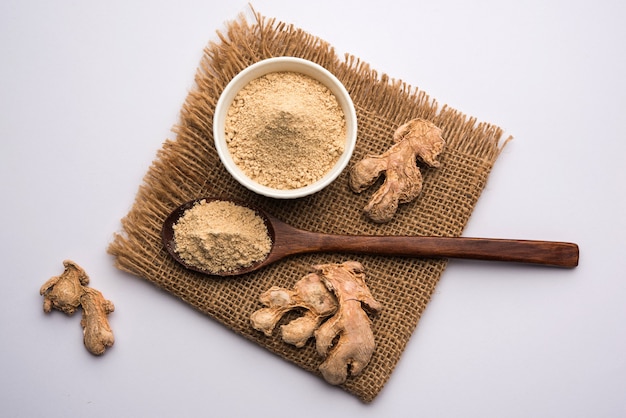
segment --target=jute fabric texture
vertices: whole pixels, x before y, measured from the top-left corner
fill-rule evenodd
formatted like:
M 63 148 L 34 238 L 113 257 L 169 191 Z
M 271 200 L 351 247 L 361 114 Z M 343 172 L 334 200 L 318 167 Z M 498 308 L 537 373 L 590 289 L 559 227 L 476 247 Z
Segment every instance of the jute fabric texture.
M 255 273 L 232 278 L 206 276 L 185 270 L 165 252 L 160 237 L 162 222 L 181 203 L 204 196 L 221 196 L 247 201 L 299 228 L 314 231 L 339 234 L 369 234 L 457 236 L 461 234 L 484 187 L 491 169 L 501 149 L 502 129 L 487 123 L 481 123 L 447 106 L 441 106 L 422 91 L 377 72 L 354 56 L 339 57 L 328 43 L 298 28 L 255 13 L 252 18 L 242 16 L 229 23 L 206 48 L 197 71 L 195 83 L 182 108 L 174 139 L 165 141 L 139 187 L 135 201 L 109 248 L 118 268 L 146 279 L 248 339 L 308 371 L 319 375 L 318 366 L 324 360 L 316 353 L 313 340 L 300 349 L 284 343 L 277 332 L 270 338 L 250 327 L 250 314 L 261 307 L 258 296 L 273 285 L 288 288 L 308 273 L 311 265 L 356 260 L 364 265 L 369 289 L 384 308 L 371 319 L 377 346 L 370 363 L 361 375 L 350 378 L 341 387 L 367 403 L 374 399 L 391 376 L 446 266 L 446 260 L 327 254 L 294 256 Z M 357 147 L 349 167 L 368 154 L 378 154 L 391 147 L 394 129 L 413 118 L 425 118 L 442 128 L 446 147 L 440 158 L 441 166 L 435 169 L 423 167 L 424 185 L 421 195 L 413 202 L 401 205 L 394 219 L 383 225 L 371 223 L 361 211 L 380 182 L 362 194 L 353 193 L 348 186 L 347 170 L 326 189 L 312 196 L 295 200 L 275 200 L 253 194 L 234 181 L 221 164 L 213 144 L 212 119 L 216 102 L 227 83 L 244 68 L 260 60 L 278 56 L 294 56 L 314 61 L 329 70 L 343 83 L 354 101 L 358 118 Z

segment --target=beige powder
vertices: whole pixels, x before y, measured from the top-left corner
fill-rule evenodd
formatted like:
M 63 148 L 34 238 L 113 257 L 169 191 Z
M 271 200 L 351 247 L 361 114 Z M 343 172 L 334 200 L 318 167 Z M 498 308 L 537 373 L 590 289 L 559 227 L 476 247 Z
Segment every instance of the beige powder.
M 180 257 L 189 264 L 214 273 L 227 272 L 247 267 L 266 258 L 272 245 L 267 229 L 262 219 L 251 209 L 225 201 L 208 201 L 202 200 L 186 211 L 173 227 L 176 250 Z
M 227 144 L 235 163 L 248 177 L 265 186 L 278 189 L 294 189 L 304 187 L 319 180 L 331 170 L 343 152 L 346 138 L 346 125 L 345 116 L 336 98 L 326 86 L 308 76 L 293 72 L 275 72 L 253 80 L 238 93 L 229 109 L 225 124 Z

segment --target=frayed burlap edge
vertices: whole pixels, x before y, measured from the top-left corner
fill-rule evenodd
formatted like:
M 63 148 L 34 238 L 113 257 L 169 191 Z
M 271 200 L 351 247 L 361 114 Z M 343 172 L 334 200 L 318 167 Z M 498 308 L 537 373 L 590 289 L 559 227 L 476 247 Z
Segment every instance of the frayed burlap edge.
M 361 375 L 349 379 L 342 387 L 365 402 L 371 402 L 387 382 L 418 322 L 446 265 L 447 261 L 329 254 L 296 256 L 257 272 L 238 278 L 222 279 L 189 272 L 174 262 L 164 250 L 160 238 L 162 221 L 179 204 L 198 197 L 217 195 L 246 200 L 300 228 L 331 233 L 457 236 L 461 234 L 484 187 L 489 173 L 503 146 L 501 129 L 488 123 L 480 123 L 447 106 L 441 107 L 425 93 L 376 71 L 354 56 L 338 57 L 331 45 L 298 28 L 254 13 L 252 24 L 243 16 L 228 24 L 206 48 L 196 75 L 196 84 L 185 101 L 174 140 L 166 141 L 146 175 L 130 211 L 122 221 L 122 231 L 116 234 L 108 250 L 115 258 L 115 265 L 120 269 L 146 279 L 236 332 L 312 373 L 319 374 L 317 368 L 323 360 L 316 353 L 313 342 L 300 349 L 285 344 L 278 335 L 269 338 L 251 328 L 249 321 L 250 314 L 261 307 L 257 297 L 271 286 L 291 287 L 314 264 L 358 260 L 366 267 L 368 284 L 374 296 L 385 308 L 371 321 L 378 346 L 370 363 Z M 361 212 L 373 190 L 358 195 L 348 190 L 346 172 L 326 189 L 312 196 L 292 201 L 277 201 L 253 194 L 236 183 L 221 165 L 213 145 L 212 115 L 221 91 L 236 74 L 254 62 L 274 56 L 295 56 L 313 61 L 325 67 L 342 81 L 355 103 L 359 125 L 357 147 L 351 164 L 368 154 L 381 152 L 390 146 L 392 133 L 400 124 L 417 117 L 429 119 L 441 128 L 447 144 L 438 169 L 423 169 L 424 187 L 419 199 L 401 207 L 391 223 L 380 225 L 369 222 Z

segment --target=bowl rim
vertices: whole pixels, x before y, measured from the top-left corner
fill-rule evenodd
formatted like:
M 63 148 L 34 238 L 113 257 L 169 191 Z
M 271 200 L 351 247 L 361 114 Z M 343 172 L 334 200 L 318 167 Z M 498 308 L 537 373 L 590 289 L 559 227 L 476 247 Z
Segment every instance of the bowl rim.
M 313 194 L 323 189 L 333 182 L 344 170 L 347 166 L 356 146 L 357 126 L 357 119 L 354 104 L 344 85 L 329 71 L 321 65 L 302 58 L 285 56 L 264 59 L 247 67 L 236 75 L 227 85 L 221 93 L 215 108 L 213 119 L 213 133 L 215 146 L 219 157 L 229 174 L 242 185 L 248 189 L 258 194 L 279 199 L 295 199 Z M 288 71 L 297 72 L 311 77 L 325 85 L 336 97 L 345 115 L 346 125 L 346 139 L 344 151 L 332 169 L 323 177 L 314 183 L 301 188 L 293 189 L 279 189 L 271 188 L 256 182 L 250 178 L 234 163 L 227 146 L 225 135 L 225 121 L 227 112 L 237 93 L 246 85 L 253 80 L 270 73 Z

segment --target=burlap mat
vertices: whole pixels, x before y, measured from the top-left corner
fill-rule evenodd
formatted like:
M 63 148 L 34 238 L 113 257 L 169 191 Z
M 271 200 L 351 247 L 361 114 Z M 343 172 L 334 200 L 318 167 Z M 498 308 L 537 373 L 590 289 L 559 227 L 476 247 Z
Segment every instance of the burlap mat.
M 251 22 L 243 16 L 228 24 L 217 41 L 208 44 L 197 72 L 196 83 L 183 106 L 175 141 L 166 141 L 146 175 L 132 208 L 122 222 L 123 231 L 116 235 L 109 248 L 118 268 L 148 280 L 245 337 L 315 374 L 322 359 L 315 351 L 313 341 L 300 349 L 282 342 L 279 335 L 269 338 L 251 328 L 249 318 L 252 312 L 262 307 L 258 300 L 259 295 L 273 285 L 289 288 L 307 273 L 311 264 L 358 260 L 365 266 L 368 284 L 374 297 L 385 307 L 372 321 L 377 347 L 370 364 L 360 376 L 350 379 L 341 387 L 366 402 L 372 401 L 387 382 L 418 322 L 446 265 L 446 260 L 433 260 L 327 254 L 297 256 L 247 276 L 224 279 L 197 274 L 184 270 L 164 252 L 160 237 L 162 222 L 173 209 L 185 201 L 204 196 L 219 195 L 250 201 L 296 227 L 315 231 L 345 234 L 386 234 L 459 236 L 467 222 L 501 148 L 501 129 L 466 116 L 446 106 L 441 107 L 424 93 L 375 71 L 353 56 L 338 57 L 329 44 L 295 27 L 255 14 Z M 313 61 L 325 67 L 342 81 L 354 101 L 359 123 L 357 148 L 351 164 L 369 153 L 379 153 L 391 146 L 392 134 L 399 125 L 413 118 L 426 118 L 442 128 L 447 145 L 438 169 L 424 169 L 424 189 L 416 201 L 401 206 L 395 218 L 386 225 L 373 224 L 362 215 L 362 210 L 375 188 L 358 195 L 349 190 L 346 172 L 328 188 L 312 196 L 294 201 L 277 201 L 252 194 L 233 180 L 220 163 L 213 144 L 212 117 L 216 102 L 225 85 L 241 70 L 259 60 L 278 56 L 295 56 Z

